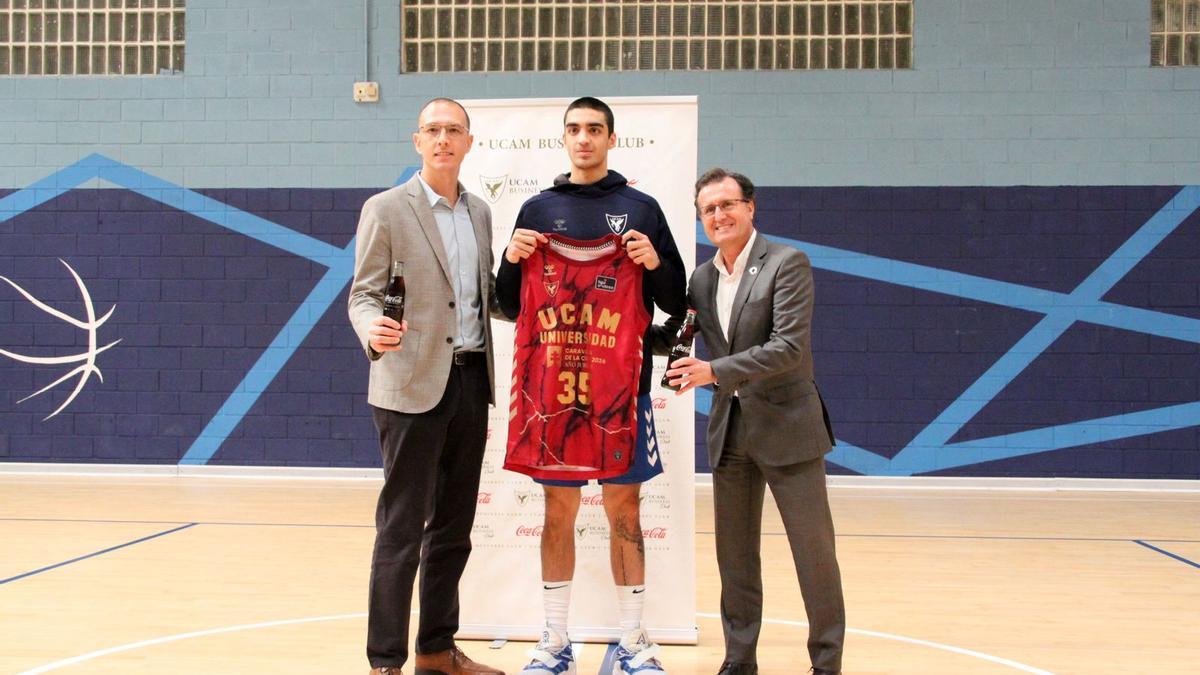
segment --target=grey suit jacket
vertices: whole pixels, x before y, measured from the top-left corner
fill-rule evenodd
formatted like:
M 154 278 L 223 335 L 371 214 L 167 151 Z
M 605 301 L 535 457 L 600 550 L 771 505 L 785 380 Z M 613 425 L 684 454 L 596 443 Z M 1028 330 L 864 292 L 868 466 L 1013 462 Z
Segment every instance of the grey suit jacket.
M 707 436 L 710 465 L 716 468 L 726 447 L 736 447 L 765 465 L 780 466 L 817 458 L 830 450 L 834 442 L 828 414 L 814 382 L 810 332 L 814 299 L 811 267 L 806 254 L 794 248 L 770 242 L 761 233 L 756 237 L 734 298 L 728 340 L 722 332 L 715 305 L 718 273 L 710 260 L 698 266 L 690 279 L 689 300 L 698 313 L 698 324 L 710 354 L 710 363 L 718 381 L 714 391 Z M 740 437 L 732 439 L 729 418 L 733 391 L 738 391 L 742 418 Z
M 453 340 L 457 330 L 454 293 L 444 245 L 427 197 L 416 175 L 406 183 L 370 197 L 363 206 L 357 230 L 355 265 L 348 305 L 350 320 L 367 357 L 371 359 L 368 402 L 375 407 L 407 413 L 430 411 L 442 398 L 452 362 Z M 405 318 L 409 326 L 401 351 L 378 354 L 368 347 L 371 322 L 382 314 L 383 298 L 393 260 L 403 260 L 406 286 Z M 494 283 L 490 209 L 483 200 L 467 192 L 459 184 L 460 198 L 466 199 L 479 251 L 479 286 L 485 311 L 498 314 Z M 490 401 L 494 404 L 493 350 L 489 315 L 484 317 Z

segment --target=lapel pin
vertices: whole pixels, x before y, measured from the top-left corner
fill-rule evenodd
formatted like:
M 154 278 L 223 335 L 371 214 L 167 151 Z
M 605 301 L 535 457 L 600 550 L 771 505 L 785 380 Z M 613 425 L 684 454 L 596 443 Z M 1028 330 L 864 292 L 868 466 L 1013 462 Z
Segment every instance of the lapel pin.
M 754 275 L 758 274 L 758 268 L 757 266 L 753 266 L 749 268 L 749 274 Z

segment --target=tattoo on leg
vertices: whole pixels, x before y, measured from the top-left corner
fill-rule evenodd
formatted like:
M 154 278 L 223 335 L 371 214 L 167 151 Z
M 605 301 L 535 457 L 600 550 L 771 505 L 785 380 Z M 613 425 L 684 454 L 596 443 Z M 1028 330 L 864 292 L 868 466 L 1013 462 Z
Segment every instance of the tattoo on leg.
M 630 522 L 630 519 L 622 515 L 617 515 L 615 523 L 615 530 L 613 534 L 622 541 L 628 542 L 636 545 L 637 551 L 639 558 L 644 559 L 644 541 L 642 532 L 635 522 Z

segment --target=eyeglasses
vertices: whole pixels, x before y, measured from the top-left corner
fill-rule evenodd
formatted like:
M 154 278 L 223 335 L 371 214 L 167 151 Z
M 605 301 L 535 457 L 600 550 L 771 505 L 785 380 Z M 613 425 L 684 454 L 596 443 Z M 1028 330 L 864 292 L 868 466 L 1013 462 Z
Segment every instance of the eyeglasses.
M 726 213 L 730 212 L 736 205 L 743 203 L 749 203 L 750 200 L 744 199 L 731 199 L 704 206 L 699 208 L 699 212 L 702 217 L 707 218 L 713 217 L 718 209 Z
M 448 125 L 430 124 L 420 128 L 420 133 L 424 136 L 430 139 L 438 139 L 444 131 L 449 139 L 454 140 L 463 138 L 468 132 L 466 128 L 460 125 L 454 124 Z

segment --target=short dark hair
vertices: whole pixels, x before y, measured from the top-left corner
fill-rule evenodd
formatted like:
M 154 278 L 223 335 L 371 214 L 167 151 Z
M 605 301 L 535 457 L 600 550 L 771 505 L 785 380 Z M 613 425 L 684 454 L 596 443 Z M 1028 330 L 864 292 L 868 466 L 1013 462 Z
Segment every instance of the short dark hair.
M 720 182 L 728 178 L 732 178 L 739 186 L 743 194 L 743 198 L 749 201 L 754 201 L 754 194 L 755 188 L 753 183 L 743 174 L 732 172 L 720 167 L 715 167 L 710 169 L 700 176 L 695 184 L 694 205 L 700 190 L 704 187 L 710 184 Z
M 420 118 L 420 114 L 431 105 L 438 102 L 443 102 L 453 104 L 461 109 L 467 122 L 467 128 L 470 129 L 470 119 L 469 114 L 463 105 L 456 100 L 446 97 L 435 97 L 426 102 L 421 108 L 418 114 L 418 125 Z
M 585 96 L 577 99 L 569 105 L 564 113 L 564 127 L 566 123 L 566 115 L 571 111 L 579 108 L 590 109 L 602 112 L 604 115 L 608 131 L 610 135 L 615 132 L 615 122 L 614 115 L 610 107 L 605 103 L 597 98 L 589 96 Z

